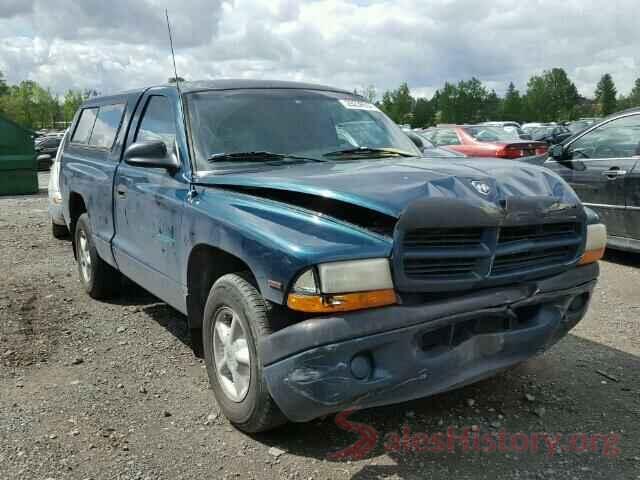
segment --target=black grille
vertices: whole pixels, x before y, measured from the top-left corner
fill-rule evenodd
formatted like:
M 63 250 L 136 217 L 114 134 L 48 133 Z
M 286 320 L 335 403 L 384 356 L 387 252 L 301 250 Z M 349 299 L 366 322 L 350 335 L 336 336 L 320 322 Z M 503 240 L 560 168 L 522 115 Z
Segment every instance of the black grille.
M 579 224 L 573 223 L 558 223 L 556 224 L 548 224 L 504 227 L 500 230 L 499 239 L 500 244 L 517 241 L 525 240 L 536 241 L 550 239 L 557 239 L 563 237 L 567 237 L 574 236 L 579 233 Z
M 458 279 L 471 276 L 476 265 L 476 259 L 436 258 L 424 258 L 422 259 L 404 259 L 404 270 L 407 277 L 419 279 L 430 278 L 435 278 L 444 276 L 449 277 L 454 277 Z
M 505 255 L 496 256 L 491 272 L 492 275 L 499 275 L 516 272 L 532 268 L 538 268 L 551 266 L 571 260 L 575 255 L 576 247 L 566 246 L 564 247 L 548 248 Z
M 477 245 L 481 242 L 481 238 L 483 230 L 482 228 L 445 228 L 433 229 L 423 228 L 410 231 L 404 236 L 403 246 L 408 249 L 425 248 L 441 248 Z
M 432 291 L 445 291 L 448 283 L 457 287 L 469 280 L 468 289 L 485 279 L 489 280 L 493 278 L 507 279 L 518 275 L 562 266 L 576 259 L 582 242 L 582 224 L 573 222 L 518 226 L 467 228 L 422 228 L 407 231 L 401 239 L 400 247 L 397 252 L 400 256 L 402 273 L 410 284 L 413 291 Z
M 580 241 L 580 223 L 551 223 L 547 224 L 520 226 L 510 226 L 501 228 L 498 237 L 498 242 L 491 272 L 492 276 L 515 274 L 528 270 L 556 266 L 570 261 L 576 256 Z

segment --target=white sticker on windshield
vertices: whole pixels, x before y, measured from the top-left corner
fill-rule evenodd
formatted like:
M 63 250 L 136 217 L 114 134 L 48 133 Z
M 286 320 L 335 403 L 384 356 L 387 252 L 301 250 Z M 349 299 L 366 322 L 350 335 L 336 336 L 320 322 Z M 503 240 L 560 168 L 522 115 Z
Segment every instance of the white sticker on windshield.
M 345 108 L 350 109 L 364 110 L 373 111 L 378 111 L 378 108 L 374 105 L 368 102 L 359 100 L 351 99 L 339 99 L 340 102 Z

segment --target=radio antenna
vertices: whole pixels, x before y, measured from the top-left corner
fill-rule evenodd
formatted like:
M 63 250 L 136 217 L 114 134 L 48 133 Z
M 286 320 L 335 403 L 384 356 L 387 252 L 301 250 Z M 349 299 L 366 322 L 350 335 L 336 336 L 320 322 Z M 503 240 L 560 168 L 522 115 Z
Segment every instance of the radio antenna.
M 168 9 L 165 8 L 165 13 L 167 25 L 170 44 L 171 53 L 172 57 L 176 86 L 179 93 L 180 91 L 180 80 L 177 71 L 172 35 L 171 27 L 168 13 Z

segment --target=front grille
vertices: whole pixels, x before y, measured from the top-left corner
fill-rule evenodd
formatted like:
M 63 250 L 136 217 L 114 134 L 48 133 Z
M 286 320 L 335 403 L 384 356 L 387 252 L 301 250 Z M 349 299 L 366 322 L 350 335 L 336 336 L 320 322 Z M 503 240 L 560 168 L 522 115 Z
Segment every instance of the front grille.
M 441 247 L 441 248 L 477 245 L 481 242 L 481 238 L 483 230 L 482 228 L 439 228 L 433 229 L 423 228 L 410 231 L 406 234 L 403 241 L 404 249 L 429 248 Z
M 512 254 L 496 256 L 491 271 L 491 275 L 499 275 L 516 272 L 532 268 L 538 268 L 552 266 L 571 260 L 575 255 L 575 247 L 565 246 L 566 247 L 548 248 L 538 250 L 528 251 Z
M 525 240 L 543 240 L 575 235 L 579 233 L 579 224 L 570 222 L 572 223 L 541 224 L 537 225 L 515 226 L 503 227 L 500 231 L 498 240 L 500 244 L 516 241 Z
M 396 251 L 399 256 L 401 272 L 413 291 L 443 291 L 455 284 L 457 288 L 470 288 L 485 280 L 489 282 L 493 279 L 507 279 L 524 274 L 562 267 L 576 260 L 583 238 L 583 225 L 576 222 L 564 222 L 518 226 L 459 228 L 421 228 L 406 231 L 400 239 L 400 248 Z
M 512 226 L 502 227 L 499 232 L 496 252 L 491 271 L 491 276 L 497 276 L 516 273 L 523 271 L 560 265 L 570 261 L 576 256 L 580 241 L 580 224 L 572 222 L 519 226 Z
M 403 262 L 405 274 L 410 278 L 420 279 L 429 278 L 436 278 L 444 276 L 450 277 L 461 278 L 472 276 L 476 263 L 474 259 L 468 260 L 464 259 L 446 258 L 440 259 L 436 258 L 414 259 L 406 258 Z

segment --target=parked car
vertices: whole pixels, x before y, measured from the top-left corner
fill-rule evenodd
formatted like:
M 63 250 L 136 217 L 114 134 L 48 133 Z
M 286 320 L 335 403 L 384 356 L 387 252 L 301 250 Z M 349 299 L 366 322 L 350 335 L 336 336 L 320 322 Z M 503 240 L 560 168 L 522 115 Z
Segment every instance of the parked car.
M 48 211 L 52 227 L 52 234 L 55 238 L 60 239 L 65 238 L 69 236 L 69 232 L 64 219 L 62 208 L 62 197 L 60 193 L 59 183 L 60 167 L 60 159 L 62 152 L 62 148 L 58 148 L 56 156 L 51 166 L 48 187 Z M 61 140 L 61 145 L 63 145 L 67 136 L 66 131 Z
M 556 144 L 561 143 L 573 135 L 570 129 L 561 125 L 545 125 L 547 126 L 534 127 L 529 130 L 529 134 L 533 140 L 545 142 L 549 144 Z
M 487 157 L 513 159 L 546 153 L 548 147 L 546 143 L 525 140 L 521 140 L 516 132 L 508 132 L 500 127 L 480 125 L 446 125 L 431 129 L 424 134 L 433 144 L 439 147 L 446 147 L 472 157 Z
M 640 108 L 613 115 L 572 138 L 566 144 L 554 146 L 545 165 L 561 175 L 574 189 L 584 203 L 598 212 L 609 230 L 608 247 L 625 250 L 640 251 Z
M 60 183 L 64 218 L 72 234 L 81 285 L 92 298 L 108 298 L 116 293 L 123 274 L 186 315 L 194 346 L 202 344 L 209 380 L 221 411 L 240 429 L 254 433 L 280 425 L 285 420 L 306 421 L 354 406 L 373 407 L 435 394 L 484 378 L 542 352 L 564 336 L 584 316 L 595 284 L 606 235 L 594 212 L 584 208 L 569 185 L 547 169 L 514 162 L 424 158 L 407 136 L 380 110 L 359 96 L 336 88 L 290 82 L 223 80 L 160 86 L 86 101 L 81 107 L 62 150 Z
M 35 148 L 38 159 L 38 170 L 46 170 L 50 169 L 52 161 L 56 157 L 59 146 L 62 140 L 62 137 L 57 135 L 46 136 L 37 138 L 35 142 Z
M 466 158 L 467 156 L 450 148 L 446 147 L 438 147 L 433 144 L 426 136 L 423 136 L 423 132 L 414 132 L 420 139 L 422 143 L 420 147 L 424 157 L 428 157 L 449 158 L 455 157 L 456 158 Z
M 527 140 L 532 140 L 531 136 L 523 130 L 518 122 L 508 121 L 490 121 L 488 122 L 484 122 L 479 125 L 482 125 L 500 127 L 508 133 L 514 135 L 512 134 L 516 134 L 518 139 Z
M 600 119 L 592 118 L 584 118 L 571 122 L 567 123 L 567 127 L 571 132 L 574 135 L 581 132 L 585 130 L 589 127 L 600 121 Z
M 503 127 L 508 127 L 521 128 L 521 126 L 518 122 L 512 121 L 486 121 L 488 122 L 483 122 L 479 124 L 481 125 L 494 126 L 505 128 Z

